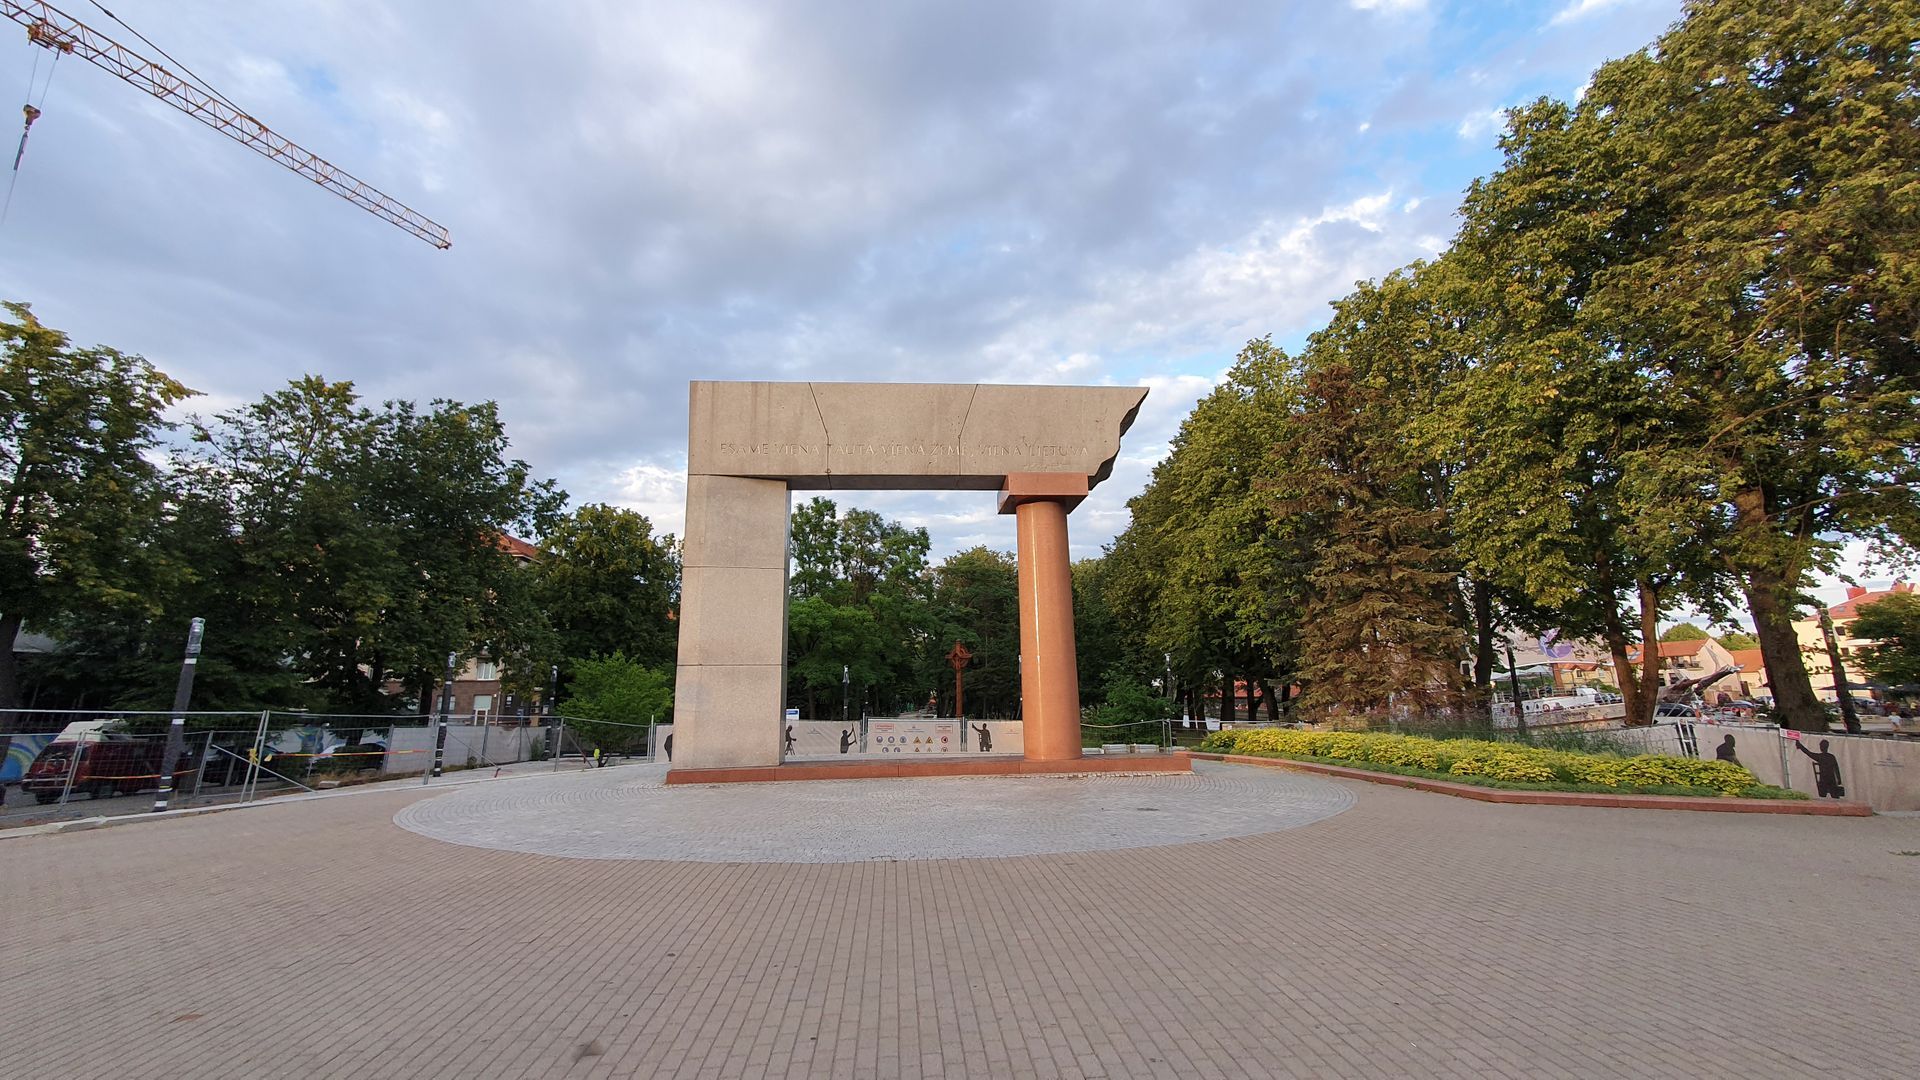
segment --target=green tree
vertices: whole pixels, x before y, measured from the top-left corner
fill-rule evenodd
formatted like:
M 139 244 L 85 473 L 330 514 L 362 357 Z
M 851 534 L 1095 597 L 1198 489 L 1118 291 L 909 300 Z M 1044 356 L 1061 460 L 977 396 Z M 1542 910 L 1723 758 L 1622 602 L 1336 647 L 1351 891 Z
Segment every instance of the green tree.
M 928 643 L 927 679 L 920 690 L 935 689 L 946 706 L 941 712 L 952 712 L 952 673 L 944 658 L 954 641 L 964 642 L 973 654 L 972 666 L 965 674 L 966 714 L 973 717 L 1014 717 L 1020 701 L 1019 657 L 1020 637 L 1017 560 L 1010 554 L 976 546 L 948 557 L 933 572 L 931 633 Z
M 1383 389 L 1336 348 L 1310 360 L 1302 387 L 1304 410 L 1291 416 L 1273 452 L 1281 465 L 1271 484 L 1279 513 L 1310 521 L 1321 531 L 1306 578 L 1308 591 L 1301 615 L 1301 709 L 1322 718 L 1367 720 L 1456 708 L 1460 702 L 1465 636 L 1449 597 L 1459 576 L 1444 545 L 1445 512 L 1429 502 L 1417 464 L 1399 451 L 1393 431 L 1379 426 L 1386 412 Z
M 1920 597 L 1912 593 L 1897 593 L 1860 608 L 1849 629 L 1851 637 L 1873 643 L 1856 651 L 1861 666 L 1874 680 L 1893 685 L 1920 683 Z
M 1114 672 L 1100 689 L 1101 704 L 1094 709 L 1092 723 L 1099 726 L 1089 733 L 1098 742 L 1159 742 L 1164 732 L 1162 722 L 1174 718 L 1175 705 L 1149 684 L 1122 672 Z
M 1808 730 L 1825 727 L 1790 621 L 1810 572 L 1830 565 L 1840 540 L 1851 535 L 1888 545 L 1920 538 L 1920 463 L 1910 451 L 1920 440 L 1920 356 L 1911 333 L 1920 309 L 1920 95 L 1916 97 L 1911 0 L 1813 0 L 1788 6 L 1760 0 L 1697 1 L 1654 47 L 1601 67 L 1575 108 L 1541 103 L 1515 116 L 1504 179 L 1537 206 L 1560 207 L 1531 234 L 1544 243 L 1600 248 L 1602 259 L 1568 262 L 1546 248 L 1522 264 L 1548 280 L 1572 282 L 1590 338 L 1634 365 L 1695 426 L 1676 461 L 1691 462 L 1709 478 L 1713 512 L 1690 517 L 1695 528 L 1724 533 L 1712 545 L 1726 569 L 1739 577 L 1783 722 Z
M 40 323 L 24 303 L 4 305 L 15 321 L 0 321 L 0 710 L 18 707 L 18 680 L 12 647 L 20 628 L 93 613 L 151 613 L 150 592 L 170 570 L 152 541 L 163 514 L 166 490 L 148 455 L 165 427 L 164 410 L 192 393 L 139 356 L 104 347 L 74 348 L 66 335 Z M 12 731 L 13 714 L 0 712 L 0 733 Z
M 909 528 L 869 510 L 850 508 L 843 513 L 829 498 L 815 498 L 795 509 L 790 522 L 789 643 L 789 701 L 804 701 L 807 716 L 837 715 L 845 675 L 853 709 L 863 697 L 882 710 L 925 691 L 932 679 L 929 544 L 925 529 Z
M 562 518 L 543 540 L 544 553 L 533 568 L 539 590 L 539 604 L 555 631 L 562 656 L 585 657 L 621 654 L 646 667 L 670 665 L 675 661 L 676 631 L 673 609 L 678 591 L 679 561 L 673 536 L 654 537 L 650 520 L 634 511 L 591 503 Z
M 1719 644 L 1730 651 L 1740 651 L 1758 648 L 1758 639 L 1753 634 L 1741 631 L 1734 631 L 1721 634 L 1718 638 Z
M 1690 622 L 1681 622 L 1668 628 L 1659 635 L 1659 641 L 1664 642 L 1670 642 L 1704 640 L 1710 640 L 1711 636 L 1707 631 Z
M 1278 460 L 1271 451 L 1287 419 L 1298 407 L 1293 361 L 1266 338 L 1247 343 L 1221 385 L 1199 402 L 1174 439 L 1169 456 L 1157 465 L 1147 489 L 1129 503 L 1131 521 L 1103 558 L 1102 592 L 1122 629 L 1122 664 L 1140 678 L 1150 678 L 1171 667 L 1190 715 L 1200 717 L 1210 687 L 1228 688 L 1243 683 L 1251 688 L 1250 711 L 1263 703 L 1277 716 L 1280 696 L 1295 678 L 1308 527 L 1276 512 L 1266 486 Z
M 573 675 L 563 710 L 569 729 L 592 748 L 619 753 L 646 753 L 647 725 L 668 722 L 673 693 L 673 672 L 670 666 L 646 666 L 617 653 L 605 657 L 572 659 L 568 665 Z
M 231 640 L 254 669 L 295 672 L 327 708 L 352 712 L 381 712 L 395 705 L 387 684 L 399 680 L 421 711 L 430 710 L 448 653 L 507 661 L 555 651 L 528 577 L 510 554 L 505 538 L 515 531 L 547 531 L 564 497 L 549 481 L 533 481 L 526 463 L 506 458 L 507 439 L 494 406 L 437 401 L 424 411 L 406 402 L 388 402 L 376 411 L 360 404 L 351 384 L 309 376 L 246 406 L 194 423 L 195 447 L 175 465 L 190 502 L 228 541 L 210 584 L 241 600 L 236 624 L 208 642 Z

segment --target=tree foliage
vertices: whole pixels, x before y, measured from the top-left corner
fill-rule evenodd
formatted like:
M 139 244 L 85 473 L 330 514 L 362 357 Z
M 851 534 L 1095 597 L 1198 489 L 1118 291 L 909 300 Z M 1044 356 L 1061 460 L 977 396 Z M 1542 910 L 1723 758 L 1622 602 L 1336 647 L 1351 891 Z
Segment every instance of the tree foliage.
M 1856 652 L 1862 667 L 1874 680 L 1891 685 L 1920 684 L 1920 597 L 1912 593 L 1897 593 L 1859 608 L 1857 616 L 1848 629 L 1854 639 L 1872 642 Z
M 80 615 L 134 617 L 153 614 L 153 597 L 178 570 L 155 540 L 166 494 L 159 472 L 146 456 L 167 426 L 163 411 L 192 393 L 141 357 L 105 347 L 76 348 L 65 334 L 41 324 L 25 303 L 5 304 L 14 321 L 0 321 L 0 710 L 19 704 L 12 643 L 24 624 L 45 628 L 62 619 Z M 11 714 L 0 713 L 0 732 L 11 730 Z
M 666 720 L 672 704 L 674 679 L 672 666 L 648 666 L 617 652 L 610 655 L 573 661 L 565 712 L 569 730 L 593 748 L 620 753 L 646 753 L 647 726 Z
M 675 660 L 676 640 L 675 612 L 679 575 L 678 553 L 672 535 L 654 537 L 650 520 L 635 511 L 599 504 L 587 504 L 562 517 L 543 537 L 543 555 L 533 567 L 540 605 L 555 631 L 560 656 L 573 658 L 620 655 L 649 668 L 672 664 Z

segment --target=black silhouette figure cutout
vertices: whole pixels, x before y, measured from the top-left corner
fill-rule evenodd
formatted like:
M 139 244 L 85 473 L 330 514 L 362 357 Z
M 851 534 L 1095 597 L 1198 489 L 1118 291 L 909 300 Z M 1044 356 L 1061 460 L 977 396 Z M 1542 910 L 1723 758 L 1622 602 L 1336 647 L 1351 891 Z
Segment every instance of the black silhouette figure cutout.
M 1736 756 L 1735 735 L 1727 734 L 1715 752 L 1715 759 L 1732 763 L 1736 765 L 1740 764 Z
M 667 761 L 671 762 L 672 758 L 673 733 L 669 732 L 662 743 Z
M 845 729 L 840 738 L 840 751 L 843 755 L 850 753 L 850 748 L 854 740 L 854 734 L 852 729 Z
M 992 740 L 991 733 L 985 724 L 973 725 L 973 730 L 978 734 L 979 752 L 990 752 L 992 748 Z
M 796 737 L 794 733 L 794 729 L 792 725 L 787 725 L 785 731 L 785 752 L 789 754 L 793 752 L 796 742 Z
M 1843 798 L 1845 793 L 1841 772 L 1836 756 L 1829 751 L 1829 740 L 1822 739 L 1820 743 L 1820 753 L 1809 752 L 1802 743 L 1796 742 L 1796 748 L 1813 762 L 1818 797 Z

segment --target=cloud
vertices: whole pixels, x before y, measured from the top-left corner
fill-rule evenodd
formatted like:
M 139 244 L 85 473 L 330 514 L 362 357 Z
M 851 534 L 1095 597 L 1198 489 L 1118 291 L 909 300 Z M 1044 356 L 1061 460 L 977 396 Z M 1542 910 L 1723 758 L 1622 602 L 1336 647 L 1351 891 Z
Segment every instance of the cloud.
M 0 238 L 0 295 L 22 298 L 77 339 L 138 350 L 208 396 L 193 407 L 213 412 L 310 371 L 353 380 L 368 397 L 498 399 L 517 453 L 582 500 L 630 504 L 677 533 L 689 378 L 1145 383 L 1155 389 L 1111 479 L 1075 517 L 1075 550 L 1098 550 L 1191 404 L 1250 336 L 1297 340 L 1324 320 L 1326 302 L 1443 244 L 1460 188 L 1491 161 L 1453 136 L 1460 117 L 1490 101 L 1520 100 L 1528 79 L 1573 86 L 1634 27 L 1598 34 L 1614 11 L 1523 49 L 1510 38 L 1456 32 L 1408 1 L 1339 5 L 1185 5 L 997 0 L 952 6 L 725 0 L 691 6 L 588 0 L 541 12 L 447 1 L 295 0 L 234 18 L 231 4 L 183 0 L 162 20 L 129 19 L 265 122 L 450 228 L 454 248 L 439 253 L 86 64 L 62 63 Z M 873 497 L 929 525 L 940 548 L 1012 533 L 964 492 Z M 24 78 L 24 53 L 0 51 L 0 78 Z
M 1553 16 L 1550 23 L 1556 25 L 1580 19 L 1606 9 L 1615 7 L 1632 0 L 1574 0 Z

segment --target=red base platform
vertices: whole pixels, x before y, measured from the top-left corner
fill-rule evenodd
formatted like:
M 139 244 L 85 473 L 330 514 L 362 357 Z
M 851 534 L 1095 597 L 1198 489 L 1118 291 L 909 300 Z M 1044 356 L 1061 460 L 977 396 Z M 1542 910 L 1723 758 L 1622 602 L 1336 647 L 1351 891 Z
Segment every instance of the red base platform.
M 669 785 L 770 782 L 812 780 L 962 776 L 1006 776 L 1135 773 L 1191 773 L 1191 757 L 1185 752 L 1087 757 L 1058 761 L 1029 761 L 1021 757 L 985 755 L 943 758 L 867 759 L 825 762 L 809 761 L 770 766 L 699 769 L 671 768 L 664 782 Z

